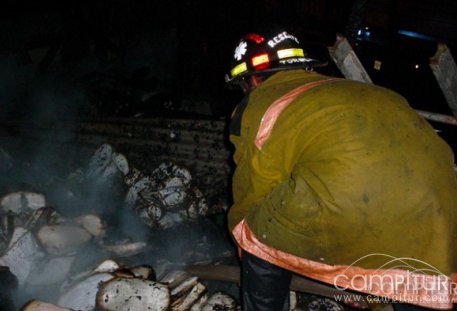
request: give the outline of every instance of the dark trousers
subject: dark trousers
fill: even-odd
[[[290,291],[289,289],[292,276],[292,272],[271,264],[255,256],[243,251],[242,254],[242,267],[241,282],[242,306],[244,311],[285,311],[289,310],[289,305]]]

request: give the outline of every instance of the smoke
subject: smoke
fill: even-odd
[[[69,80],[71,79],[56,71],[52,72],[40,72],[35,64],[28,62],[20,62],[17,56],[10,55],[0,58],[0,94],[2,101],[2,106],[0,112],[0,117],[19,118],[25,117],[33,120],[37,122],[55,122],[76,116],[80,107],[82,107],[84,98],[83,93],[78,88],[76,84]]]
[[[84,170],[90,157],[74,141],[74,135],[71,121],[83,115],[87,102],[86,95],[77,80],[57,71],[44,73],[37,71],[35,64],[18,62],[17,57],[3,56],[0,60],[0,94],[2,101],[0,108],[1,125],[0,130],[0,196],[16,191],[34,191],[46,194],[48,206],[53,206],[65,219],[88,213],[100,214],[102,218],[107,215],[116,215],[116,210],[122,208],[123,192],[118,178],[107,184],[87,180],[83,182],[68,177],[79,169]],[[31,298],[37,298],[54,300],[58,294],[61,282],[70,276],[91,269],[107,254],[95,243],[90,243],[79,253],[64,257],[51,258],[47,256],[36,262],[26,285],[22,286],[14,298],[16,309]]]
[[[30,110],[26,112],[28,116],[36,122],[53,122],[58,123],[73,119],[81,113],[80,109],[85,103],[85,98],[83,93],[78,89],[76,84],[71,84],[60,76],[56,74],[39,74],[32,82],[29,88],[29,94],[25,106]]]
[[[14,56],[3,56],[0,60],[0,94],[2,101],[0,112],[0,117],[6,117],[12,114],[17,114],[21,112],[21,108],[20,104],[24,101],[25,95],[27,92],[28,83],[33,77],[33,70],[32,66],[19,66]]]
[[[87,213],[99,214],[108,224],[107,243],[116,243],[122,240],[147,241],[151,247],[149,251],[127,259],[138,264],[150,264],[160,270],[159,264],[164,261],[179,264],[206,262],[225,256],[224,252],[232,247],[213,224],[205,220],[191,225],[184,225],[162,231],[153,231],[142,222],[135,211],[124,206],[124,201],[127,190],[122,174],[116,173],[107,179],[85,175],[89,167],[90,158],[98,143],[105,143],[103,136],[93,140],[94,150],[88,150],[88,143],[80,147],[75,139],[74,120],[89,116],[93,103],[87,93],[88,81],[83,81],[88,73],[103,71],[95,62],[88,61],[83,64],[74,64],[77,68],[72,72],[52,67],[48,72],[41,72],[26,56],[20,61],[17,56],[3,56],[0,60],[0,94],[2,101],[0,108],[0,196],[12,191],[37,191],[46,195],[48,205],[54,207],[62,216],[70,218]],[[143,41],[141,45],[126,56],[127,73],[143,65],[157,68],[165,74],[155,72],[147,76],[160,75],[159,87],[166,89],[173,83],[176,70],[175,55],[168,53],[168,49],[175,51],[176,47],[170,44],[176,41],[174,31],[160,36],[160,40]],[[57,266],[48,263],[46,257],[35,269],[31,284],[17,298],[17,307],[30,298],[54,299],[60,284],[54,284],[56,291],[40,285],[44,280],[52,284],[51,275],[47,281],[47,270]],[[96,244],[90,244],[71,259],[72,267],[68,275],[75,275],[92,267],[102,258],[109,255]],[[64,268],[67,261],[63,260],[60,267]],[[152,58],[148,50],[155,50]],[[60,271],[54,271],[54,278]]]
[[[0,115],[3,124],[0,133],[0,144],[11,157],[10,165],[10,175],[1,177],[0,184],[0,190],[14,189],[26,186],[39,190],[52,178],[62,173],[58,171],[62,168],[55,150],[55,140],[67,140],[70,131],[60,132],[55,130],[55,137],[44,139],[39,135],[42,128],[57,128],[66,120],[73,118],[78,112],[84,101],[84,96],[81,90],[76,87],[67,79],[57,72],[40,73],[30,59],[20,60],[18,55],[8,55],[0,58],[0,96],[2,100]],[[19,126],[16,120],[27,120],[27,127]]]

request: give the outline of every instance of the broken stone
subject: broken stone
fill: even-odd
[[[204,294],[191,306],[190,311],[201,311],[201,310],[208,300],[208,296],[205,294]]]
[[[119,264],[113,260],[109,259],[108,259],[104,261],[99,265],[94,270],[95,273],[106,272],[113,272],[118,269],[120,268]]]
[[[124,181],[125,183],[129,188],[133,186],[135,183],[143,178],[143,174],[142,173],[139,169],[135,168],[131,168],[124,178]]]
[[[297,293],[294,291],[290,291],[289,296],[290,297],[289,302],[289,309],[291,310],[295,310],[297,306],[298,300]]]
[[[101,283],[109,281],[115,277],[110,273],[97,273],[92,275],[91,275],[75,285],[69,288],[64,294],[59,297],[57,305],[77,310],[87,311],[91,311],[95,308],[97,292]]]
[[[125,200],[125,204],[127,208],[133,208],[137,207],[135,206],[139,197],[140,192],[151,187],[152,183],[149,177],[142,177],[142,178],[133,183],[131,187],[129,189],[126,196]],[[129,181],[125,183],[132,183],[131,179]]]
[[[103,181],[109,180],[120,173],[122,173],[122,175],[126,175],[129,171],[128,164],[127,160],[124,155],[113,152],[112,156],[111,157],[111,161],[104,169],[100,176],[96,177],[100,179],[100,182],[105,182]]]
[[[163,187],[157,192],[160,198],[163,203],[171,208],[183,203],[186,198],[186,188],[184,182],[181,178],[177,177],[171,177],[163,182]]]
[[[171,309],[175,311],[181,311],[188,310],[206,291],[206,287],[198,281],[197,277],[192,276],[183,281],[183,282],[174,288],[171,293],[172,297],[172,301]]]
[[[112,160],[113,149],[111,145],[107,144],[103,144],[96,150],[89,162],[87,169],[85,173],[85,177],[90,179],[98,177],[102,175],[106,168]]]
[[[199,282],[197,282],[186,295],[183,295],[178,298],[178,297],[175,298],[172,304],[172,308],[171,309],[175,311],[185,311],[190,309],[195,303],[199,301],[206,291],[207,290],[206,286]]]
[[[118,278],[124,278],[128,279],[135,278],[135,275],[127,268],[121,268],[117,270],[112,273]]]
[[[184,281],[190,277],[190,274],[183,270],[169,270],[171,271],[167,271],[164,275],[160,277],[160,283],[168,285],[172,289],[176,287]]]
[[[174,285],[170,285],[171,289],[172,287],[171,295],[172,297],[176,297],[182,295],[187,292],[198,283],[198,277],[194,276],[190,276],[181,282],[177,285],[173,287],[172,286]]]
[[[187,209],[188,213],[188,217],[193,220],[195,220],[199,218],[199,217],[206,216],[208,213],[209,209],[205,198],[204,197],[203,193],[198,189],[194,187],[192,191],[194,198],[189,205]]]
[[[136,310],[137,311],[157,311],[168,310],[170,303],[170,295],[168,287],[162,284],[152,281],[136,278],[116,278],[101,285],[100,289],[97,294],[96,301],[96,305],[100,310],[111,311]]]
[[[15,229],[9,245],[4,255],[0,259],[0,265],[9,267],[12,273],[17,277],[20,287],[24,285],[31,271],[40,259],[44,257],[44,255],[37,244],[32,234],[27,230],[21,227],[14,228]]]
[[[231,296],[225,293],[221,292],[216,292],[210,297],[208,299],[202,306],[201,311],[212,311],[216,310],[233,311],[237,311],[238,305],[235,299]]]
[[[160,218],[156,222],[159,228],[162,229],[168,229],[173,227],[186,221],[187,217],[186,218],[187,214],[186,215],[185,211],[173,212],[166,212],[164,213],[161,209],[156,206],[152,206],[148,209],[148,213],[150,216],[151,212],[151,211],[155,211],[159,210],[160,211],[153,214],[155,215],[151,217],[152,220],[156,220],[157,215],[160,215]]]
[[[22,307],[21,311],[75,311],[72,309],[64,308],[57,306],[53,304],[38,300],[33,300],[31,301]]]
[[[175,164],[171,163],[163,163],[156,169],[152,173],[150,177],[143,177],[131,186],[125,199],[125,204],[127,208],[133,208],[147,226],[156,229],[167,229],[179,224],[194,221],[200,217],[206,216],[208,212],[208,206],[203,194],[201,191],[192,185],[192,176],[188,170]],[[132,183],[130,179],[128,183]]]
[[[203,296],[206,291],[206,287],[198,281],[198,277],[190,275],[185,271],[181,270],[173,270],[166,273],[160,280],[161,284],[167,284],[171,291],[171,310],[177,311],[181,311],[188,310],[194,304]]]
[[[149,280],[153,280],[153,282],[156,278],[155,272],[153,268],[151,266],[147,265],[139,265],[129,268],[129,269],[134,275],[135,277],[144,279]]]
[[[113,161],[115,164],[117,168],[117,169],[123,173],[123,175],[127,175],[129,172],[129,166],[128,162],[126,158],[123,154],[115,154],[113,157]]]
[[[37,233],[37,238],[40,243],[47,252],[48,254],[57,255],[67,254],[75,251],[91,240],[92,236],[85,229],[78,226],[66,224],[62,225],[56,224],[58,225],[46,225],[40,228]]]
[[[166,180],[172,176],[179,178],[185,185],[190,185],[191,181],[192,181],[192,177],[189,171],[186,169],[175,164],[171,162],[167,162],[169,163],[163,163],[157,168],[153,171],[151,175],[155,180],[162,181]]]
[[[112,146],[108,144],[102,144],[96,151],[92,157],[88,165],[87,169],[85,173],[85,179],[94,181],[97,183],[104,183],[108,182],[120,174],[123,176],[127,175],[129,172],[129,165],[125,155],[114,152]]]
[[[135,255],[141,253],[145,251],[147,247],[147,243],[140,241],[136,242],[126,243],[115,245],[103,245],[102,248],[106,251],[110,252],[119,257],[126,257]]]
[[[99,238],[103,238],[105,235],[105,226],[102,221],[101,218],[96,215],[88,214],[77,217],[74,221],[79,225],[88,231],[92,236]]]
[[[44,195],[40,193],[22,191],[10,193],[2,197],[0,201],[0,205],[4,213],[11,212],[15,214],[19,214],[44,207],[46,204],[46,200]]]

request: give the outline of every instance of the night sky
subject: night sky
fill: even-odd
[[[457,40],[457,6],[455,1],[396,1],[392,0],[350,1],[325,0],[317,1],[240,0],[223,2],[206,0],[192,1],[135,1],[119,0],[81,1],[49,1],[6,1],[0,13],[1,34],[0,65],[0,90],[4,101],[2,115],[21,115],[33,113],[52,115],[54,110],[72,116],[94,115],[99,116],[149,116],[160,115],[167,105],[177,111],[186,103],[198,110],[199,105],[205,106],[204,113],[219,117],[227,116],[240,97],[239,93],[224,89],[224,75],[228,70],[232,52],[237,42],[244,34],[281,27],[296,35],[304,45],[311,57],[328,60],[327,47],[333,44],[337,33],[344,33],[349,39],[369,72],[374,60],[381,59],[385,64],[383,72],[370,71],[374,82],[398,91],[418,107],[447,112],[440,93],[433,80],[427,67],[428,58],[434,55],[437,41],[443,41],[453,48]],[[398,35],[398,31],[404,29],[426,35],[426,40]],[[356,36],[358,30],[369,26],[369,36]],[[419,63],[426,69],[411,71],[411,67]],[[339,74],[335,68],[329,67],[328,73]],[[47,108],[49,102],[59,102]]]

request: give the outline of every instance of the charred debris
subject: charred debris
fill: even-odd
[[[227,235],[223,216],[227,208],[227,201],[211,199],[221,194],[220,190],[199,184],[189,169],[172,161],[163,162],[151,170],[141,170],[131,164],[128,157],[106,142],[100,146],[63,177],[45,172],[42,162],[35,163],[25,162],[1,149],[2,176],[9,176],[11,183],[2,185],[3,195],[0,200],[0,311],[125,310],[205,310],[240,310],[238,291],[239,275],[235,249]],[[309,295],[300,290],[310,285],[291,286],[291,310],[346,310],[343,306],[321,295]],[[20,177],[28,174],[30,178],[25,182]]]
[[[205,264],[234,263],[234,250],[216,216],[226,208],[219,205],[209,205],[205,195],[195,184],[188,169],[170,162],[164,162],[148,174],[132,167],[124,155],[115,151],[110,144],[102,144],[87,161],[85,166],[76,169],[65,177],[42,175],[41,192],[33,191],[25,187],[21,190],[8,192],[1,198],[0,255],[2,294],[1,310],[16,310],[22,306],[24,310],[62,310],[93,310],[97,307],[101,310],[184,310],[207,310],[212,305],[223,304],[231,307],[225,310],[235,310],[237,304],[232,293],[210,290],[207,285],[185,271],[186,265]],[[10,177],[19,164],[31,174],[37,173],[30,163],[20,163],[2,149],[3,171]],[[7,188],[21,187],[11,184]]]

